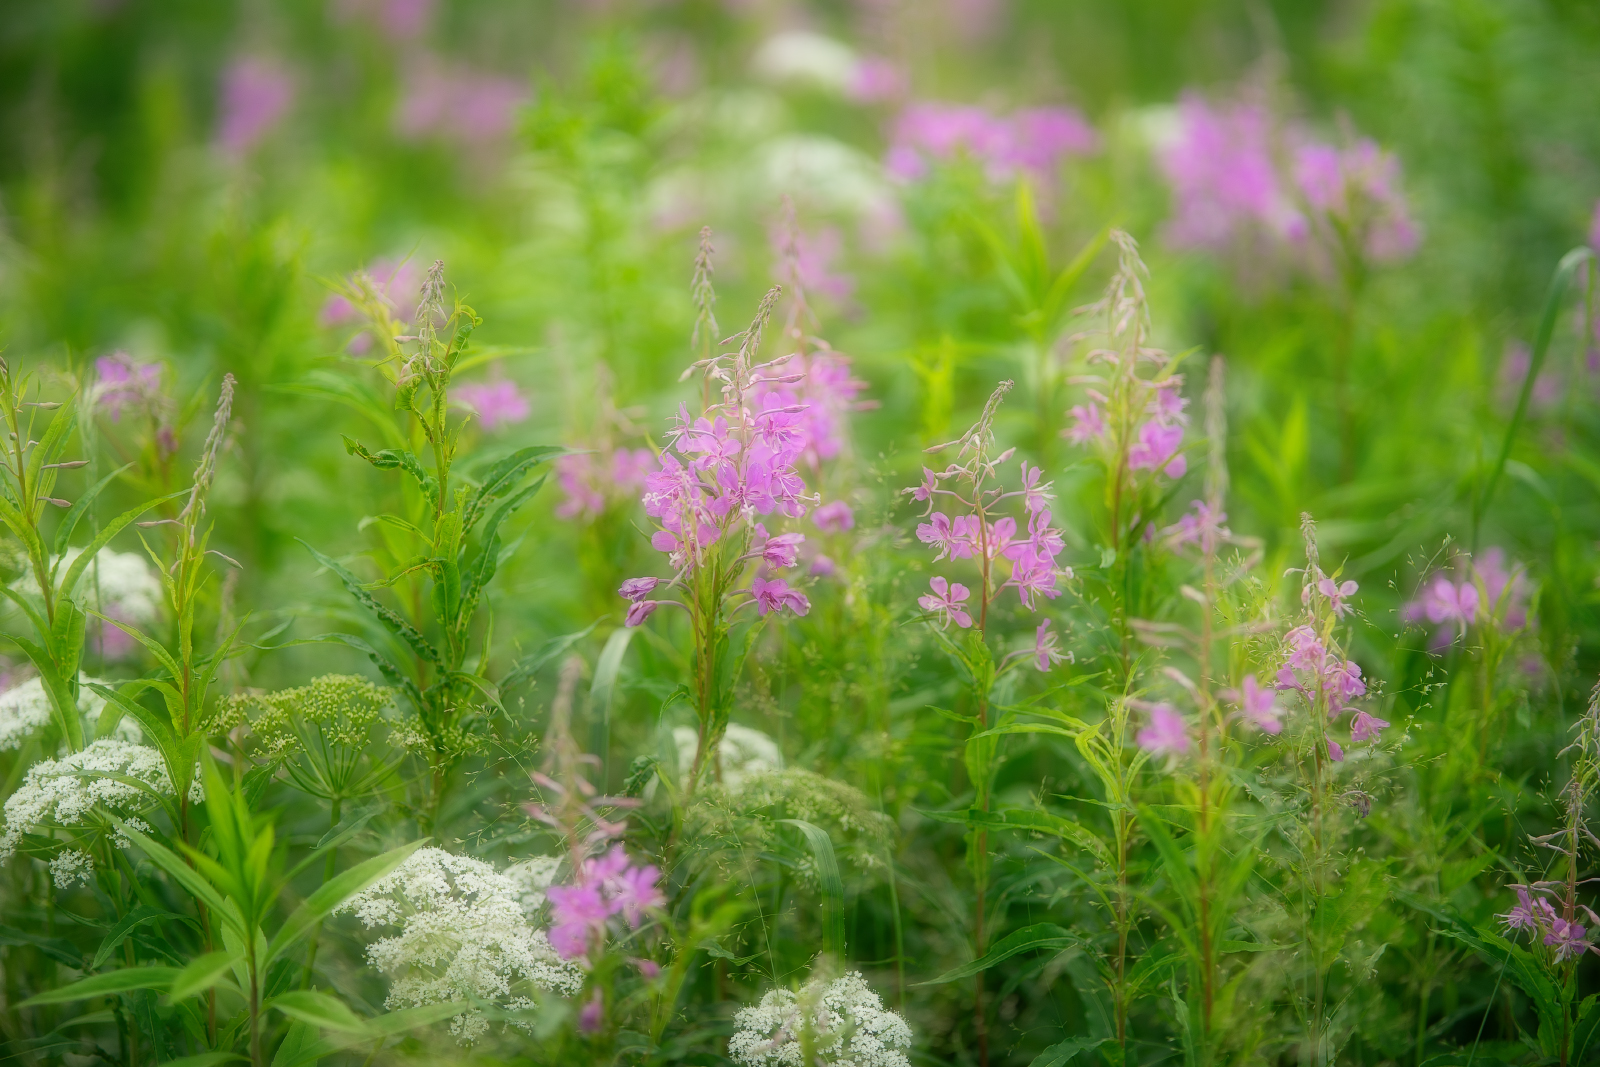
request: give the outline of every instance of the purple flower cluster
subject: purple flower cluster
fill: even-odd
[[[633,866],[621,845],[617,845],[602,857],[583,860],[573,885],[550,886],[545,892],[551,908],[552,925],[548,933],[551,944],[562,957],[572,959],[586,956],[592,946],[603,942],[608,918],[621,914],[631,928],[637,929],[646,910],[662,907],[666,901],[659,887],[660,871],[655,865]]]
[[[482,144],[498,141],[511,131],[517,110],[528,97],[526,86],[516,79],[472,72],[435,63],[422,66],[410,73],[394,118],[395,130],[404,138],[414,140],[436,137],[471,144]]]
[[[742,355],[730,368],[713,361],[707,373],[725,382],[723,399],[694,418],[682,403],[667,436],[670,447],[659,456],[658,468],[645,476],[642,500],[647,515],[659,523],[650,543],[666,555],[677,573],[668,586],[681,586],[686,575],[704,563],[709,549],[730,540],[745,546],[735,565],[755,562],[759,570],[746,594],[762,616],[785,608],[804,616],[811,606],[804,594],[766,572],[794,566],[804,534],[770,536],[758,518],[772,515],[801,519],[818,498],[809,494],[797,464],[808,450],[818,455],[830,446],[817,436],[819,425],[806,396],[814,376],[825,378],[833,365],[814,356],[810,367],[789,357],[750,367]],[[639,625],[664,602],[648,598],[660,580],[647,578],[626,581],[618,593],[630,602],[626,625]]]
[[[886,162],[889,173],[903,180],[916,180],[927,174],[930,160],[949,160],[963,155],[982,165],[989,179],[1002,182],[1024,171],[1039,177],[1049,177],[1064,158],[1094,153],[1100,147],[1099,135],[1076,109],[1057,107],[1025,109],[1006,116],[998,116],[981,107],[926,102],[911,105],[902,112],[893,126]]]
[[[780,224],[772,228],[769,238],[773,251],[778,254],[777,280],[789,290],[799,289],[807,293],[820,293],[840,302],[848,300],[855,290],[855,280],[849,275],[835,270],[833,264],[843,250],[843,236],[837,227],[828,226],[812,233],[792,231],[788,224]]]
[[[161,397],[162,366],[157,363],[139,363],[125,352],[117,351],[110,355],[97,358],[95,364],[97,377],[94,389],[95,401],[107,410],[114,421],[119,421],[124,407],[136,409],[153,409]]]
[[[1226,251],[1253,234],[1297,250],[1307,248],[1310,238],[1347,239],[1370,260],[1383,263],[1408,257],[1421,239],[1400,186],[1401,174],[1398,160],[1365,137],[1342,149],[1316,140],[1300,125],[1279,126],[1264,107],[1245,101],[1216,107],[1190,92],[1180,101],[1178,131],[1158,150],[1158,162],[1173,191],[1175,214],[1168,226],[1167,237],[1175,246]]]
[[[1436,652],[1442,650],[1476,624],[1492,620],[1509,630],[1521,630],[1528,622],[1526,578],[1520,565],[1507,569],[1504,550],[1492,546],[1476,560],[1463,556],[1457,569],[1465,574],[1456,578],[1447,572],[1437,573],[1424,581],[1416,598],[1406,602],[1401,609],[1402,620],[1414,624],[1431,624],[1437,627],[1430,641],[1430,648]]]
[[[1350,708],[1354,700],[1366,695],[1367,687],[1358,664],[1333,652],[1312,625],[1300,625],[1284,636],[1288,654],[1276,677],[1276,688],[1281,691],[1297,691],[1313,704],[1319,693],[1325,700],[1330,718],[1337,718]],[[1351,722],[1351,740],[1360,743],[1376,741],[1390,723],[1357,708]],[[1315,581],[1317,592],[1328,599],[1336,615],[1348,610],[1342,601],[1357,592],[1357,583],[1347,581],[1341,585],[1319,574]],[[1329,738],[1329,756],[1336,762],[1343,760],[1343,748]]]
[[[531,405],[515,383],[503,378],[485,382],[467,383],[453,386],[453,399],[473,411],[486,430],[492,430],[501,425],[518,423],[528,419]]]
[[[635,495],[643,489],[647,475],[657,460],[651,449],[619,447],[607,453],[579,453],[560,457],[555,464],[558,482],[565,499],[554,509],[557,516],[564,519],[588,519],[599,515],[614,501]]]
[[[1181,375],[1171,375],[1155,381],[1136,381],[1148,398],[1143,405],[1145,418],[1133,429],[1127,450],[1127,466],[1130,471],[1153,471],[1175,480],[1187,473],[1187,459],[1180,451],[1188,418],[1184,410],[1189,402],[1180,395],[1183,379]],[[1073,422],[1062,434],[1074,444],[1109,446],[1116,443],[1102,408],[1109,399],[1098,389],[1087,389],[1088,403],[1071,407],[1068,413]],[[1208,514],[1203,517],[1214,526],[1226,516],[1215,519]],[[1193,521],[1198,524],[1202,517],[1198,514]]]
[[[1154,755],[1180,755],[1188,753],[1191,743],[1186,724],[1177,708],[1169,703],[1157,703],[1146,706],[1147,725],[1137,732],[1135,739],[1139,746]]]
[[[370,282],[373,289],[388,306],[397,321],[408,323],[420,299],[424,277],[411,258],[401,261],[378,259],[362,272]],[[343,295],[335,293],[327,298],[319,312],[319,323],[326,328],[340,328],[363,322],[363,313]],[[348,344],[347,351],[353,355],[361,355],[370,349],[373,339],[368,330],[362,330]]]
[[[757,385],[753,393],[757,407],[763,411],[794,411],[789,430],[799,445],[795,455],[799,461],[816,470],[821,462],[839,457],[845,442],[844,432],[846,415],[857,407],[859,395],[867,383],[852,377],[850,358],[835,352],[823,351],[805,355],[797,354],[775,363],[773,376]],[[814,519],[820,524],[823,520],[820,512]]]
[[[1561,916],[1546,898],[1532,895],[1529,886],[1515,885],[1518,902],[1507,912],[1498,915],[1507,933],[1526,929],[1536,937],[1543,933],[1542,943],[1554,949],[1555,961],[1560,962],[1590,951],[1600,954],[1600,949],[1587,940],[1587,928],[1574,920],[1570,921]],[[1593,924],[1600,924],[1600,918],[1584,905],[1575,905],[1582,910]]]
[[[220,90],[221,102],[218,140],[224,151],[236,156],[247,154],[279,123],[288,111],[294,99],[294,83],[288,73],[278,64],[268,59],[247,57],[233,61],[224,71]]]

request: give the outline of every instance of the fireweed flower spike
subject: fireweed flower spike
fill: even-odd
[[[970,628],[972,624],[971,616],[963,606],[970,596],[970,591],[959,583],[951,584],[943,576],[935,576],[929,580],[933,593],[918,597],[918,605],[939,618],[943,627],[953,621],[960,628]]]

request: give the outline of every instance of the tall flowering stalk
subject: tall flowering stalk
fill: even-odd
[[[1131,558],[1152,521],[1166,483],[1180,478],[1187,472],[1187,459],[1181,450],[1188,418],[1182,393],[1183,377],[1175,373],[1176,361],[1149,343],[1151,322],[1145,285],[1148,273],[1132,236],[1116,229],[1110,235],[1119,252],[1119,264],[1102,299],[1083,311],[1102,317],[1103,325],[1093,335],[1104,339],[1084,354],[1087,372],[1071,380],[1086,387],[1085,402],[1070,409],[1071,425],[1063,432],[1069,441],[1092,450],[1103,469],[1103,538],[1108,551],[1112,624],[1119,638],[1123,675],[1127,677],[1133,669],[1128,618],[1139,609]]]
[[[999,735],[991,731],[990,696],[1001,673],[1030,658],[1045,672],[1061,657],[1048,617],[1035,630],[1033,648],[995,659],[988,642],[991,607],[1004,589],[1015,589],[1022,609],[1040,611],[1061,592],[1057,580],[1073,576],[1070,568],[1056,564],[1065,540],[1051,524],[1050,484],[1041,481],[1042,471],[1022,461],[1018,487],[1007,489],[999,469],[1013,457],[1014,448],[996,452],[994,422],[1000,405],[1014,384],[1004,380],[989,397],[977,421],[959,440],[927,449],[934,455],[954,448],[955,456],[942,472],[924,467],[921,484],[901,491],[926,506],[916,536],[936,552],[935,561],[970,560],[977,571],[976,603],[970,603],[973,590],[942,575],[930,578],[930,592],[917,599],[941,644],[963,671],[972,699],[971,731],[963,746],[964,762],[975,794],[971,808],[973,827],[967,838],[967,862],[975,883],[973,934],[975,957],[985,955],[990,869],[987,821],[998,760]],[[988,1062],[988,1036],[982,970],[975,975],[974,1014],[980,1062]],[[950,625],[970,631],[960,644],[947,636]]]
[[[396,470],[407,476],[403,496],[410,515],[382,514],[374,527],[392,567],[371,586],[338,561],[307,546],[321,565],[334,573],[385,633],[386,647],[376,648],[355,635],[328,635],[365,653],[411,708],[406,730],[427,761],[426,792],[419,805],[425,825],[435,824],[454,769],[479,743],[485,718],[498,704],[498,691],[488,676],[488,634],[477,620],[502,552],[501,526],[542,487],[543,479],[528,481],[533,470],[562,451],[548,446],[520,447],[485,467],[477,481],[455,473],[463,422],[451,419],[450,385],[481,319],[462,302],[446,303],[443,262],[430,268],[409,326],[397,317],[388,292],[368,275],[359,272],[334,290],[365,318],[379,346],[365,360],[392,386],[398,425],[386,427],[396,446],[374,451],[346,436],[345,450],[381,470]],[[395,588],[394,602],[380,600],[374,589]],[[338,396],[348,400],[348,385]]]
[[[736,683],[763,619],[774,613],[806,614],[811,606],[805,594],[775,573],[794,566],[805,534],[769,532],[764,521],[801,518],[816,501],[795,465],[806,442],[801,428],[809,405],[788,400],[778,389],[803,383],[805,370],[789,370],[790,356],[758,363],[764,332],[782,289],[774,287],[763,299],[749,328],[734,338],[739,344],[734,353],[710,354],[694,362],[684,376],[702,373],[706,398],[717,382],[721,400],[705,402],[696,417],[681,403],[656,471],[647,477],[643,500],[647,514],[658,523],[650,543],[666,555],[673,572],[671,578],[639,577],[624,582],[618,593],[630,602],[626,625],[638,626],[665,604],[687,612],[693,649],[689,690],[698,720],[696,757],[684,790],[691,794],[706,770],[717,776],[715,753],[728,724]],[[701,303],[701,328],[709,319],[709,258],[697,267],[696,291]],[[737,651],[732,644],[735,625],[745,626]]]

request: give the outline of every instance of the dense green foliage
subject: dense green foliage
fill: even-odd
[[[1573,0],[1294,2],[1071,0],[439,0],[164,5],[130,1],[32,5],[0,26],[1,653],[0,1040],[15,1063],[760,1064],[751,1033],[796,1004],[785,1064],[843,1062],[818,1003],[890,1036],[871,1064],[1090,1065],[1574,1063],[1600,1053],[1592,807],[1600,769],[1600,381],[1590,227],[1600,189],[1600,8]],[[704,484],[746,491],[789,406],[834,419],[794,459],[800,494],[725,509],[688,534],[641,500],[659,457],[729,447]],[[1266,129],[1260,159],[1292,194],[1202,241],[1175,148],[1205,117],[1247,125],[1247,109]],[[931,510],[1015,523],[1015,546],[943,560]],[[1329,144],[1375,169],[1324,204],[1305,167]],[[1024,545],[1043,506],[1059,540],[1028,593]],[[938,122],[1012,130],[1016,144],[935,146]],[[560,933],[588,889],[610,914]]]

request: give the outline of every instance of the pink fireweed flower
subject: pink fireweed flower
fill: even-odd
[[[912,492],[913,498],[919,502],[928,501],[938,489],[937,475],[931,469],[923,467],[923,480]]]
[[[661,601],[639,600],[630,605],[625,616],[625,627],[635,627],[640,625],[650,617],[661,605]]]
[[[503,424],[514,424],[526,420],[530,412],[529,402],[520,392],[515,383],[508,380],[485,382],[454,386],[455,399],[475,412],[485,429],[491,430]]]
[[[980,164],[991,181],[1007,180],[1023,169],[1047,177],[1064,158],[1092,153],[1099,148],[1099,136],[1077,112],[1066,108],[1028,109],[1009,117],[997,116],[980,107],[922,103],[908,106],[892,128],[886,166],[891,175],[904,180],[915,180],[927,174],[929,159],[948,160],[962,155]]]
[[[1039,595],[1048,600],[1059,596],[1060,590],[1056,587],[1057,573],[1050,559],[1038,555],[1028,546],[1014,560],[1011,576],[1002,587],[1016,587],[1022,604],[1030,610],[1034,608],[1033,596]]]
[[[886,58],[871,55],[860,57],[845,90],[847,98],[859,103],[876,103],[895,100],[904,96],[908,88],[907,78],[899,66]]]
[[[1066,661],[1070,662],[1072,658],[1070,654],[1061,652],[1058,646],[1058,635],[1050,630],[1053,620],[1048,617],[1041,621],[1036,630],[1035,644],[1033,654],[1037,669],[1042,672],[1047,672],[1054,663]]]
[[[820,531],[830,533],[839,533],[852,529],[854,525],[853,511],[845,502],[836,500],[820,507],[813,513],[813,520]]]
[[[799,546],[805,541],[805,535],[797,533],[787,533],[768,538],[760,549],[763,560],[770,567],[785,568],[794,566],[797,559]]]
[[[934,512],[928,517],[930,521],[917,525],[916,534],[919,541],[939,549],[934,561],[942,560],[951,553],[956,537],[949,518],[941,512]]]
[[[1368,688],[1361,676],[1361,669],[1353,660],[1340,661],[1330,661],[1325,675],[1324,686],[1328,701],[1330,714],[1338,714],[1351,700],[1366,694]]]
[[[590,1000],[585,1003],[579,1014],[578,1027],[581,1033],[595,1033],[599,1031],[603,1024],[604,1002],[601,990],[596,987]]]
[[[1181,516],[1176,524],[1165,528],[1161,531],[1174,549],[1197,542],[1206,553],[1214,551],[1219,541],[1230,534],[1224,524],[1228,518],[1226,512],[1213,510],[1207,502],[1197,500],[1192,502],[1193,513]]]
[[[1352,734],[1352,740],[1358,742],[1374,741],[1378,739],[1382,730],[1391,724],[1387,721],[1377,718],[1364,710],[1358,711],[1351,724]]]
[[[1149,413],[1160,422],[1168,424],[1188,425],[1189,417],[1184,410],[1190,402],[1179,393],[1183,380],[1181,374],[1167,378],[1157,383],[1156,393],[1149,405]]]
[[[137,363],[127,353],[118,351],[111,355],[97,358],[95,364],[97,377],[94,387],[95,403],[107,409],[113,421],[119,421],[123,407],[151,407],[159,397],[163,368],[159,363]]]
[[[1344,759],[1344,752],[1341,746],[1330,737],[1327,741],[1327,749],[1330,760],[1334,762],[1342,762]]]
[[[613,901],[631,927],[638,928],[645,910],[663,907],[667,900],[658,887],[661,872],[655,865],[644,867],[631,867],[619,874],[616,879],[616,889]]]
[[[811,560],[809,571],[811,575],[823,578],[830,577],[836,573],[837,567],[834,561],[828,556],[819,554]]]
[[[233,61],[224,72],[221,90],[221,116],[217,139],[227,153],[237,156],[247,154],[279,123],[291,106],[294,95],[294,84],[287,72],[275,62],[261,58],[245,58]]]
[[[1174,706],[1162,703],[1149,706],[1149,724],[1137,733],[1136,740],[1140,747],[1155,755],[1177,755],[1187,753],[1190,747],[1190,741],[1184,721]]]
[[[394,119],[395,130],[402,137],[411,140],[437,137],[470,144],[484,144],[498,140],[510,132],[518,109],[528,96],[525,86],[516,79],[480,74],[436,64],[406,67],[406,79]]]
[[[1029,517],[1028,538],[1021,540],[1012,540],[1001,548],[1000,554],[1016,562],[1027,552],[1039,558],[1051,561],[1064,549],[1064,540],[1059,530],[1050,525],[1052,511],[1044,509],[1032,513]]]
[[[661,970],[660,965],[653,960],[629,957],[629,962],[635,966],[646,979],[654,979],[660,976]]]
[[[632,602],[642,601],[662,580],[656,577],[640,577],[625,580],[617,591],[619,595]]]
[[[972,624],[971,616],[962,605],[970,597],[970,591],[960,583],[950,584],[943,576],[934,576],[929,580],[933,593],[918,598],[918,604],[925,611],[936,614],[941,620],[941,625],[946,627],[951,620],[960,628],[970,628]]]
[[[810,604],[806,596],[798,591],[790,588],[784,579],[765,580],[757,576],[752,581],[751,592],[756,602],[759,615],[764,616],[772,612],[787,608],[801,617],[809,612]]]
[[[1559,916],[1550,919],[1549,928],[1543,939],[1544,945],[1555,947],[1555,958],[1558,962],[1581,955],[1585,952],[1594,951],[1600,955],[1600,950],[1587,941],[1585,927],[1575,922],[1570,922]]]
[[[1507,932],[1523,929],[1534,931],[1549,927],[1557,915],[1552,905],[1544,898],[1531,895],[1527,886],[1514,886],[1519,902],[1507,912],[1497,915]]]
[[[1302,197],[1316,213],[1337,221],[1342,229],[1349,230],[1354,222],[1365,226],[1355,233],[1363,252],[1376,263],[1404,259],[1416,250],[1421,234],[1411,215],[1400,185],[1400,165],[1396,157],[1381,150],[1374,141],[1364,138],[1342,150],[1328,145],[1312,143],[1302,146],[1295,154],[1294,177]]]
[[[1179,479],[1187,470],[1186,459],[1178,450],[1183,438],[1183,428],[1177,425],[1164,425],[1152,419],[1143,424],[1139,430],[1137,443],[1128,450],[1128,467],[1133,470],[1159,470],[1169,478]]]
[[[769,236],[771,247],[778,256],[777,280],[787,289],[798,286],[808,293],[821,293],[836,301],[847,301],[854,291],[855,282],[852,276],[834,270],[834,262],[844,249],[842,235],[836,227],[826,227],[812,234],[791,231],[787,225],[774,226]],[[792,255],[784,255],[792,247]]]
[[[1167,237],[1176,247],[1224,250],[1248,230],[1262,230],[1283,240],[1305,235],[1305,220],[1293,207],[1275,163],[1270,120],[1266,109],[1250,104],[1215,107],[1194,93],[1186,93],[1180,102],[1178,134],[1158,151],[1158,159],[1173,193],[1175,215],[1168,224]]]
[[[1289,631],[1285,636],[1285,643],[1290,651],[1287,663],[1290,668],[1320,672],[1326,661],[1326,649],[1315,631],[1309,626],[1300,626]]]
[[[1329,600],[1331,608],[1336,616],[1341,617],[1350,610],[1345,600],[1353,596],[1358,590],[1358,584],[1351,579],[1339,584],[1330,578],[1321,578],[1316,585],[1317,591]]]
[[[1040,467],[1030,467],[1025,458],[1021,461],[1022,473],[1022,487],[1025,508],[1031,514],[1046,508],[1053,494],[1049,492],[1052,483],[1039,484],[1042,472]]]
[[[1061,434],[1075,444],[1082,445],[1104,437],[1107,429],[1103,416],[1097,404],[1092,401],[1085,405],[1074,405],[1068,412],[1074,423]]]
[[[1254,675],[1246,675],[1240,689],[1227,689],[1222,691],[1221,696],[1238,707],[1240,716],[1265,733],[1276,735],[1282,732],[1281,709],[1277,706],[1275,692],[1272,687],[1262,686]]]
[[[548,935],[553,946],[562,957],[570,959],[586,954],[592,933],[602,927],[612,911],[602,895],[600,886],[596,884],[580,884],[569,886],[550,886],[545,893],[551,907],[552,924]]]

